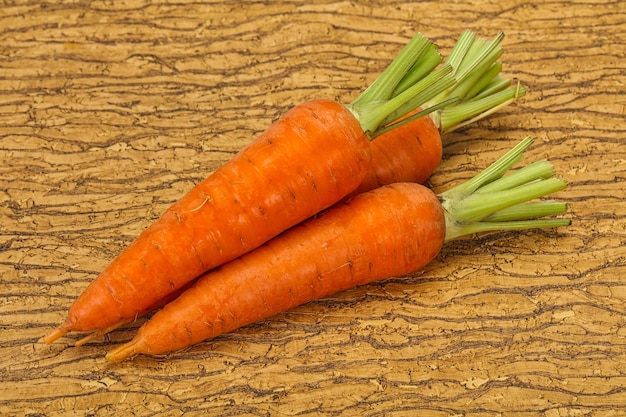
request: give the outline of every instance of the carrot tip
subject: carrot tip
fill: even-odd
[[[74,343],[76,347],[79,347],[95,339],[101,335],[102,333],[98,331],[94,331],[96,332],[91,333]]]
[[[114,349],[106,354],[105,358],[110,361],[115,362],[121,361],[134,355],[138,353],[136,347],[137,341],[133,340],[129,342]]]
[[[72,330],[72,323],[67,319],[65,322],[58,326],[52,331],[46,335],[43,339],[46,344],[50,344],[63,336]]]

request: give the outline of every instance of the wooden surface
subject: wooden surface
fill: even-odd
[[[175,4],[123,1],[75,1],[68,5],[19,0],[0,7],[0,415],[96,416],[265,415],[454,416],[590,416],[623,415],[626,408],[626,218],[625,197],[626,157],[626,13],[619,1],[551,1],[491,0],[404,2],[217,1]],[[77,334],[46,347],[39,338],[61,321],[74,298],[121,249],[182,194],[224,162],[291,106],[310,98],[323,97],[348,102],[370,82],[417,30],[437,41],[445,55],[465,27],[487,38],[505,30],[504,74],[526,83],[529,93],[519,103],[482,122],[446,137],[444,161],[430,182],[437,192],[473,175],[528,134],[538,138],[525,161],[549,158],[571,186],[556,197],[568,203],[573,225],[567,229],[495,234],[449,244],[435,261],[419,273],[348,291],[164,358],[141,357],[119,364],[107,364],[102,355],[111,347],[132,337],[132,329],[117,331],[108,338],[79,348],[72,347]]]

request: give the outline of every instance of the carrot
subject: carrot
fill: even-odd
[[[371,161],[370,140],[376,136],[384,121],[392,114],[396,118],[434,99],[454,83],[451,65],[424,73],[421,69],[421,57],[435,50],[435,45],[419,33],[405,47],[385,71],[354,102],[347,106],[327,100],[311,100],[290,110],[255,140],[171,207],[112,262],[85,290],[71,306],[67,320],[43,338],[48,344],[71,331],[101,331],[138,316],[156,302],[205,272],[252,250],[283,231],[328,207],[355,190],[365,176]],[[412,77],[408,87],[397,90],[398,85],[410,73],[418,74],[417,80]]]
[[[525,89],[520,83],[511,87],[511,81],[500,76],[502,65],[498,60],[503,51],[500,44],[505,34],[500,33],[490,42],[477,38],[475,34],[466,30],[459,38],[446,61],[453,69],[455,84],[433,100],[432,104],[445,103],[443,107],[379,135],[371,144],[372,150],[372,159],[371,166],[365,178],[354,194],[365,192],[380,186],[397,182],[412,182],[423,183],[430,177],[442,159],[442,134],[453,131],[483,118],[506,106],[525,94]],[[414,74],[409,74],[397,88],[401,90]],[[418,109],[410,113],[409,117],[419,114]],[[453,97],[457,99],[446,104],[445,100]]]
[[[564,204],[550,202],[526,203],[526,201],[565,188],[566,182],[551,177],[554,173],[552,166],[545,161],[529,165],[507,176],[503,176],[521,157],[533,140],[527,138],[489,168],[473,179],[437,196],[426,187],[413,183],[395,183],[357,196],[346,203],[336,205],[319,215],[287,231],[253,251],[206,274],[192,287],[162,309],[140,328],[135,338],[108,353],[106,358],[115,361],[139,354],[162,354],[181,349],[333,293],[366,283],[412,272],[423,267],[439,253],[446,241],[477,232],[569,225],[569,219],[527,219],[531,217],[561,213],[566,209]]]

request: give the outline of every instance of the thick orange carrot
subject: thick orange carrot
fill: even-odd
[[[408,87],[393,93],[400,81],[414,70],[423,53],[433,50],[434,45],[421,35],[416,35],[375,82],[348,106],[325,100],[314,100],[293,108],[254,141],[165,212],[161,218],[147,229],[92,282],[70,308],[67,320],[44,338],[48,344],[70,331],[95,331],[99,333],[142,314],[156,302],[206,271],[244,254],[285,230],[337,202],[356,189],[369,169],[371,154],[369,140],[376,135],[381,123],[391,115],[407,113],[433,99],[454,83],[449,66],[411,80]]]
[[[111,360],[120,360],[136,354],[161,354],[180,349],[333,293],[366,283],[415,271],[428,263],[438,254],[446,240],[481,231],[560,226],[570,223],[565,219],[526,220],[529,212],[512,212],[510,208],[523,208],[526,201],[564,188],[565,182],[549,178],[554,173],[550,164],[534,166],[498,180],[519,158],[532,141],[527,139],[473,180],[438,196],[422,185],[411,183],[392,184],[357,196],[346,203],[336,205],[319,215],[283,233],[257,249],[204,275],[195,285],[154,315],[138,332],[132,341],[110,352],[106,357]],[[566,207],[552,204],[548,208],[532,211],[532,216],[561,213]],[[505,216],[509,221],[496,220]]]
[[[107,327],[121,319],[135,317],[156,301],[206,271],[251,250],[282,231],[331,205],[356,188],[366,173],[370,162],[370,145],[357,120],[347,108],[331,101],[318,100],[305,103],[292,109],[253,142],[191,191],[164,213],[162,217],[148,228],[91,283],[71,307],[67,321],[47,338],[48,343],[68,331],[88,331]]]
[[[370,168],[365,177],[355,192],[357,194],[372,190],[381,186],[401,182],[410,182],[423,183],[433,174],[442,157],[442,139],[438,128],[429,116],[425,116],[412,121],[380,136],[371,142],[372,158]]]

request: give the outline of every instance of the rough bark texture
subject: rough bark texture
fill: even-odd
[[[620,1],[551,1],[491,0],[402,2],[216,1],[166,3],[79,0],[66,5],[28,1],[4,2],[0,17],[0,415],[59,416],[295,415],[432,416],[530,416],[619,415],[626,407],[626,215],[625,194],[626,18]],[[569,229],[493,234],[450,244],[423,272],[348,291],[164,358],[142,358],[111,365],[102,358],[107,349],[132,337],[132,329],[116,331],[105,339],[79,348],[72,347],[76,334],[47,347],[39,338],[63,320],[72,300],[125,245],[187,190],[231,156],[291,106],[315,96],[350,102],[379,72],[416,30],[438,41],[445,54],[464,27],[489,38],[504,29],[504,73],[527,84],[530,93],[517,104],[469,128],[445,136],[444,162],[430,181],[437,192],[470,177],[527,134],[538,138],[526,160],[549,158],[571,187],[556,197],[569,203],[573,224]]]

